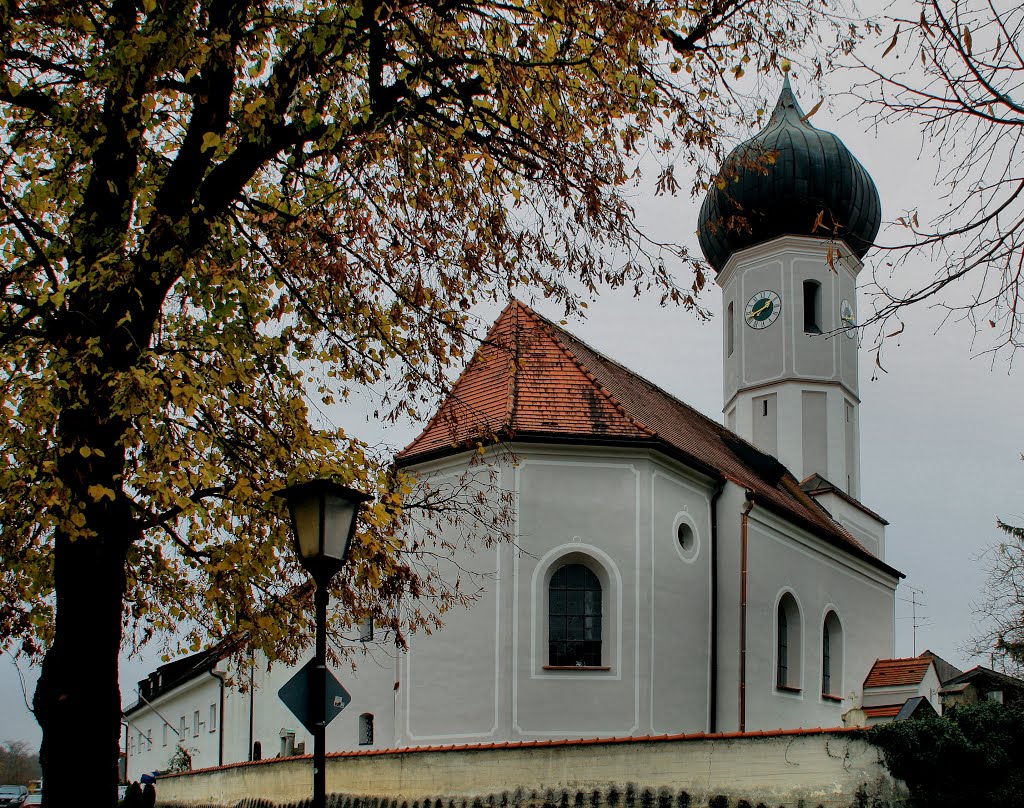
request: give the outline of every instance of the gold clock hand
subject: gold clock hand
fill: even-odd
[[[771,301],[767,301],[756,309],[750,312],[747,316],[749,318],[754,318],[763,311],[771,306]]]

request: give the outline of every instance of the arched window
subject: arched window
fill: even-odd
[[[806,333],[818,334],[822,333],[821,322],[821,285],[817,281],[805,280],[803,284],[804,302],[804,329]]]
[[[260,741],[255,741],[253,744],[252,755],[251,760],[256,761],[260,761],[262,758],[262,745]]]
[[[839,697],[842,692],[843,685],[842,681],[843,661],[842,655],[843,647],[842,627],[837,614],[833,611],[829,611],[824,620],[822,635],[822,694],[828,696]]]
[[[788,591],[779,600],[776,619],[776,686],[785,689],[800,689],[800,661],[801,657],[800,614],[795,598]]]
[[[360,714],[359,721],[359,745],[372,745],[374,742],[374,731],[373,714],[368,713]]]
[[[549,666],[601,667],[602,613],[602,587],[597,575],[590,569],[582,564],[566,564],[555,571],[550,580],[548,612]]]

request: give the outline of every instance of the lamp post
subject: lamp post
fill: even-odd
[[[370,496],[328,480],[314,480],[283,489],[276,494],[286,500],[292,521],[295,547],[300,560],[312,577],[314,585],[316,643],[313,674],[309,690],[309,714],[314,724],[313,779],[313,808],[324,808],[326,801],[325,743],[326,739],[326,627],[330,580],[345,564],[351,539],[354,534],[359,508]]]

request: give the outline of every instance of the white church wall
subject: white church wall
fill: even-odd
[[[710,627],[711,529],[710,500],[712,490],[707,481],[680,468],[654,463],[652,470],[651,498],[650,569],[643,572],[651,578],[650,635],[653,639],[650,663],[651,679],[650,734],[702,731],[708,729],[708,707],[710,676]],[[680,542],[679,527],[684,527],[684,541]]]
[[[413,636],[409,653],[401,662],[399,742],[404,745],[663,733],[706,730],[709,671],[710,483],[700,476],[643,452],[517,445],[514,466],[502,467],[500,486],[511,486],[517,496],[516,542],[460,558],[459,565],[482,573],[483,596],[469,609],[448,612],[444,628],[430,636]],[[594,571],[602,585],[602,665],[592,668],[554,668],[548,664],[548,587],[552,574],[565,563],[582,563]],[[685,547],[679,544],[679,525],[685,526]]]
[[[478,592],[478,597],[469,608],[455,607],[441,616],[445,626],[429,634],[421,631],[409,637],[409,650],[399,656],[395,744],[409,746],[482,742],[508,736],[507,710],[502,705],[502,694],[508,690],[511,635],[510,589],[513,548],[505,543],[490,548],[462,549],[450,561],[438,559],[441,573],[450,580],[460,580],[468,593]],[[497,465],[493,480],[489,467],[471,468],[469,455],[461,455],[415,469],[428,485],[455,485],[469,473],[483,489],[495,509],[501,492],[512,484],[514,473],[511,463]],[[458,537],[454,527],[440,531],[454,542]]]
[[[531,738],[635,734],[645,722],[642,710],[642,662],[649,653],[649,621],[643,620],[649,587],[641,588],[639,575],[648,552],[642,539],[649,530],[649,512],[640,505],[649,480],[649,463],[638,459],[531,449],[516,470],[519,511],[519,547],[514,566],[513,632],[516,639],[513,651],[512,730],[515,737]],[[548,664],[547,633],[547,582],[558,565],[583,560],[596,572],[603,585],[602,600],[603,631],[600,669],[552,669]]]
[[[841,725],[841,713],[855,705],[860,685],[875,660],[892,656],[894,638],[892,629],[896,580],[800,531],[755,505],[748,523],[747,689],[747,729],[760,729]],[[776,687],[776,609],[781,592],[790,591],[800,607],[801,672],[798,693]],[[841,684],[833,682],[830,690],[844,698],[841,704],[822,697],[822,651],[824,618],[829,611],[836,612],[842,627],[842,659]],[[840,672],[832,671],[834,681]]]
[[[840,725],[842,712],[855,704],[854,696],[875,659],[893,656],[894,579],[774,516],[762,506],[754,504],[748,522],[745,730]],[[743,488],[729,483],[719,501],[719,647],[718,730],[735,732],[739,727],[742,511],[746,501]],[[781,592],[790,591],[801,609],[800,693],[782,692],[775,687],[776,609]],[[833,684],[831,690],[845,698],[841,704],[821,697],[822,628],[827,611],[834,610],[842,623],[842,684]]]

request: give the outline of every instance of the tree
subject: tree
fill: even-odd
[[[998,520],[996,525],[1006,535],[1006,539],[990,548],[986,554],[988,576],[984,596],[974,609],[982,622],[982,632],[975,643],[973,650],[976,654],[998,657],[1004,669],[1017,674],[1024,673],[1024,528]]]
[[[29,745],[22,741],[7,740],[0,747],[0,783],[26,785],[33,779],[38,779],[40,772],[38,756],[35,752],[30,751]]]
[[[381,415],[416,414],[472,344],[471,307],[528,286],[576,311],[599,283],[657,288],[664,297],[694,309],[703,277],[679,288],[665,259],[690,260],[682,249],[653,243],[637,231],[623,190],[641,152],[696,161],[737,114],[725,79],[768,67],[812,38],[817,10],[804,2],[541,0],[412,0],[327,4],[305,0],[9,0],[0,6],[2,177],[0,192],[0,366],[2,394],[0,493],[0,637],[44,661],[33,707],[44,732],[41,754],[49,805],[114,804],[120,706],[116,666],[120,648],[183,626],[193,649],[235,631],[272,656],[294,653],[294,638],[307,636],[301,578],[273,492],[289,481],[326,475],[374,494],[348,570],[334,591],[349,615],[371,612],[398,632],[429,622],[468,596],[430,567],[445,547],[406,546],[398,531],[411,503],[446,516],[448,499],[407,500],[411,484],[355,438],[324,424],[321,409],[359,389],[379,390]],[[89,726],[89,745],[65,742]],[[667,164],[661,186],[674,183]]]
[[[916,0],[909,14],[890,17],[884,29],[891,38],[877,63],[858,62],[871,78],[853,92],[876,124],[907,120],[920,124],[925,140],[924,149],[934,158],[943,191],[936,199],[944,209],[906,210],[898,220],[910,237],[905,243],[889,246],[896,269],[889,278],[876,275],[878,294],[874,321],[889,330],[888,320],[900,320],[904,308],[924,301],[940,307],[950,316],[969,319],[990,349],[1015,351],[1024,341],[1024,106],[1020,92],[1024,66],[1021,37],[1024,32],[1024,10],[1019,3],[984,0]],[[924,252],[936,269],[924,283],[904,282],[902,268],[908,255]]]

